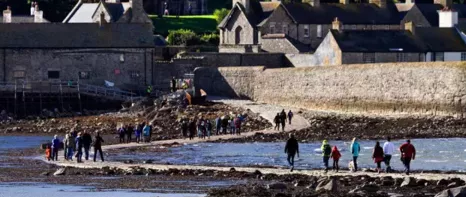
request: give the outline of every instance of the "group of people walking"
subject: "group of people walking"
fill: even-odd
[[[103,163],[104,159],[102,149],[102,144],[104,141],[98,131],[93,138],[89,132],[85,131],[83,133],[72,130],[71,132],[67,133],[61,142],[56,134],[53,139],[51,144],[47,146],[46,151],[46,159],[54,161],[58,161],[58,152],[62,147],[64,150],[64,159],[69,161],[73,161],[73,157],[75,157],[78,163],[81,163],[84,154],[85,160],[89,160],[89,152],[92,145],[94,148],[94,156],[93,160],[96,162],[97,153],[99,153]]]
[[[384,162],[386,166],[385,173],[393,172],[390,164],[392,157],[395,152],[395,147],[390,138],[387,138],[387,141],[381,147],[380,142],[377,141],[373,149],[372,154],[372,158],[377,167],[376,169],[378,173],[383,172],[382,166],[382,162]],[[339,160],[342,156],[337,146],[331,146],[327,140],[323,140],[321,148],[324,166],[325,166],[325,172],[328,172],[329,168],[329,161],[332,157],[333,161],[333,170],[337,172],[339,171]],[[405,172],[408,176],[410,172],[410,167],[411,161],[415,159],[416,153],[415,147],[412,145],[410,140],[408,140],[403,144],[399,148],[401,155],[400,159],[405,167]],[[294,158],[296,154],[299,158],[299,146],[297,141],[294,136],[295,135],[290,134],[290,137],[287,142],[285,146],[285,152],[288,156],[287,158],[288,162],[291,167],[292,172],[294,168]],[[361,147],[357,139],[358,138],[354,138],[349,149],[352,155],[352,159],[347,167],[354,172],[358,171],[358,158],[361,151]]]
[[[288,122],[291,126],[292,117],[293,119],[293,114],[291,110],[287,113],[286,113],[284,109],[282,111],[275,116],[274,121],[275,125],[274,130],[280,130],[280,125],[283,132],[287,121],[288,118]]]
[[[194,139],[194,138],[197,133],[197,137],[201,139],[210,138],[211,135],[214,135],[214,127],[215,129],[215,135],[227,134],[236,135],[241,135],[242,127],[247,118],[247,115],[243,115],[239,114],[238,115],[230,114],[232,115],[227,115],[215,118],[214,120],[210,120],[201,116],[199,119],[194,118],[190,119],[185,118],[181,120],[181,125],[182,135],[185,139],[189,137],[190,140]]]
[[[132,136],[134,132],[134,134],[136,142],[139,143],[145,142],[147,143],[151,141],[152,133],[152,125],[145,122],[141,122],[143,123],[133,125],[131,124],[126,125],[122,125],[118,128],[118,132],[120,141],[118,142],[123,143],[131,143],[132,141]]]

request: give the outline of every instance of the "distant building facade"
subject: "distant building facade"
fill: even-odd
[[[99,85],[104,85],[105,81],[114,82],[116,86],[129,88],[143,86],[153,83],[152,72],[154,41],[152,23],[147,21],[147,16],[143,10],[142,0],[132,0],[128,8],[120,16],[118,20],[114,20],[117,13],[113,13],[111,6],[101,2],[95,11],[89,13],[92,17],[87,16],[83,19],[93,21],[77,22],[84,14],[76,13],[81,10],[84,4],[80,1],[65,23],[32,23],[24,24],[6,23],[0,24],[0,75],[0,81],[5,82],[32,81],[79,81],[90,84]]]

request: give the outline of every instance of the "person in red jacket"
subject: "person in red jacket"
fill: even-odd
[[[410,172],[410,164],[411,160],[415,160],[416,150],[415,152],[415,147],[411,144],[410,140],[407,140],[407,142],[400,146],[401,158],[402,161],[406,169],[405,171],[407,176]]]
[[[333,158],[333,170],[336,170],[337,173],[339,170],[339,160],[341,157],[341,155],[337,147],[338,146],[333,146],[331,154],[331,158]]]

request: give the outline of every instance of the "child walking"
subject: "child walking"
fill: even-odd
[[[338,146],[334,146],[332,149],[331,156],[332,159],[333,157],[333,171],[334,169],[337,173],[339,170],[339,160],[341,157],[341,155],[337,147]]]

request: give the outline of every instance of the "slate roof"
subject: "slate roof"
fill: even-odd
[[[441,51],[447,52],[466,51],[466,44],[462,39],[457,29],[455,28],[449,28],[427,27],[420,28],[415,28],[415,35],[425,43],[430,50],[428,51],[439,52],[443,52]]]
[[[251,25],[255,26],[260,23],[265,19],[270,16],[270,14],[281,4],[278,2],[260,2],[256,0],[251,0],[250,4],[251,8],[251,12],[246,14],[247,18]],[[236,4],[235,6],[218,26],[220,28],[224,28],[227,24],[229,20],[230,20],[233,13],[240,10],[244,13],[246,13],[245,8],[242,4]]]
[[[92,18],[98,8],[100,3],[86,3],[78,2],[71,12],[68,15],[64,20],[63,23],[91,23],[93,22]],[[101,2],[105,7],[108,11],[111,16],[111,17],[114,22],[119,20],[123,15],[125,11],[129,9],[131,7],[129,3],[125,2],[119,3],[109,3]]]
[[[262,36],[263,39],[285,39],[291,44],[300,52],[310,52],[311,50],[310,45],[307,45],[300,42],[294,39],[288,35],[284,34],[267,34]]]
[[[466,45],[455,28],[418,27],[420,28],[415,28],[414,34],[406,30],[373,30],[369,31],[359,30],[350,30],[344,31],[330,30],[341,50],[345,52],[397,52],[397,49],[402,49],[402,52],[457,52],[466,51]]]
[[[339,31],[335,30],[330,30],[339,46],[342,51],[347,52],[393,52],[394,49],[403,49],[403,52],[423,52],[427,50],[426,46],[408,31],[404,30],[374,30],[370,31],[358,30]]]
[[[10,22],[15,23],[34,23],[34,16],[12,16],[12,21]],[[49,23],[49,21],[44,18],[43,19],[43,23]],[[0,16],[0,23],[3,23],[3,16]]]
[[[434,27],[438,27],[439,25],[439,18],[438,11],[443,9],[445,7],[444,6],[440,4],[422,3],[418,3],[413,6],[413,9],[418,9],[430,24],[430,25]],[[458,12],[458,17],[461,18],[466,18],[466,5],[464,4],[452,4],[451,9]]]
[[[399,13],[396,7],[393,3],[387,3],[387,8],[381,8],[374,4],[364,3],[354,3],[345,5],[338,3],[323,3],[316,7],[306,3],[289,3],[287,4],[283,4],[294,19],[300,24],[330,24],[336,16],[343,24],[399,24]]]
[[[0,48],[146,48],[154,46],[154,38],[152,34],[152,24],[129,24],[109,23],[101,26],[96,23],[79,23],[72,24],[54,23],[12,24],[0,24]]]

